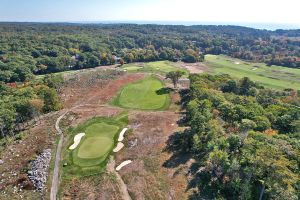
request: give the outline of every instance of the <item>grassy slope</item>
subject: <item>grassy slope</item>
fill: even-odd
[[[170,98],[168,94],[157,94],[157,91],[163,88],[163,83],[158,79],[154,77],[150,76],[148,77],[135,83],[131,84],[128,85],[123,88],[116,99],[114,100],[113,104],[121,107],[126,108],[146,110],[161,110],[165,109],[169,106],[170,100]]]
[[[291,88],[296,89],[300,89],[300,70],[298,69],[286,68],[288,67],[272,66],[270,67],[263,63],[251,63],[221,55],[215,56],[217,55],[207,55],[205,58],[206,65],[213,69],[212,73],[216,74],[225,73],[237,78],[248,77],[255,81],[256,81],[267,87],[279,89]]]
[[[146,110],[163,110],[169,107],[170,102],[170,98],[168,94],[157,94],[157,91],[163,88],[163,83],[158,79],[152,76],[148,77],[135,83],[125,86],[118,95],[116,99],[114,100],[113,104],[121,107],[126,108]]]
[[[172,62],[166,61],[154,61],[156,62],[141,63],[127,64],[122,67],[123,69],[128,71],[129,72],[141,72],[158,73],[164,75],[171,71],[181,71],[188,75],[188,71],[185,69],[176,67],[172,65]]]

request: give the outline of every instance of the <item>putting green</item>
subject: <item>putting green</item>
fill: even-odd
[[[105,137],[89,137],[91,138],[87,138],[80,147],[77,155],[79,158],[86,159],[93,159],[101,157],[107,154],[107,153],[113,146],[113,141],[111,138]]]
[[[83,132],[87,133],[76,149],[72,153],[72,157],[73,163],[81,167],[86,167],[98,165],[102,163],[107,157],[113,148],[114,146],[116,135],[118,134],[120,127],[112,122],[99,122],[91,123],[84,127]]]
[[[170,98],[168,94],[158,92],[163,88],[163,83],[158,79],[154,77],[150,76],[138,82],[131,84],[128,85],[123,88],[114,102],[115,105],[126,108],[138,109],[147,110],[161,110],[167,108],[170,102]]]

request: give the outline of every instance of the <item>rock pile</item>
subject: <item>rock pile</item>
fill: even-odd
[[[49,164],[51,159],[51,151],[50,149],[46,149],[38,156],[36,160],[32,161],[31,166],[31,170],[27,172],[28,176],[28,177],[32,182],[37,190],[41,192],[42,191],[44,190],[45,184],[47,180]]]

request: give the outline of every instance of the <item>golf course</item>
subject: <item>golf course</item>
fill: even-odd
[[[280,89],[292,88],[293,89],[300,89],[300,70],[296,69],[279,66],[268,66],[264,63],[247,62],[243,60],[237,59],[223,55],[205,55],[205,65],[209,66],[210,72],[208,73],[217,74],[228,74],[233,77],[237,78],[248,77],[252,80],[258,82],[264,86],[269,88]]]
[[[113,102],[114,105],[124,108],[132,109],[149,110],[163,110],[168,107],[170,102],[170,98],[168,94],[160,94],[159,91],[163,88],[163,84],[161,80],[153,76],[149,76],[144,79],[135,83],[130,84],[124,87],[120,92],[117,97]]]
[[[87,175],[91,173],[95,173],[100,172],[104,169],[106,161],[112,150],[116,145],[119,132],[126,126],[127,122],[127,115],[123,114],[115,117],[110,118],[106,118],[102,117],[89,120],[80,125],[71,132],[71,138],[74,138],[80,132],[86,133],[81,139],[79,143],[75,149],[66,149],[66,158],[65,162],[69,164],[64,168],[67,174],[76,175]],[[70,147],[70,144],[74,141],[70,140],[68,147]]]
[[[180,68],[173,66],[174,63],[169,61],[153,61],[155,62],[141,63],[126,64],[122,66],[122,69],[127,71],[130,72],[140,72],[155,73],[164,75],[172,71],[181,71],[185,73],[186,76],[188,73],[188,71],[186,69]]]
[[[70,139],[66,149],[66,154],[64,162],[68,164],[64,168],[65,174],[76,175],[87,175],[101,172],[105,167],[107,159],[117,144],[117,139],[122,131],[127,125],[127,114],[121,114],[117,116],[108,118],[100,117],[102,118],[94,118],[81,124],[71,131]],[[159,92],[164,86],[163,82],[154,76],[147,76],[143,79],[124,86],[119,92],[113,101],[113,105],[123,108],[138,110],[162,110],[167,109],[170,103],[170,98],[169,94],[161,93]]]

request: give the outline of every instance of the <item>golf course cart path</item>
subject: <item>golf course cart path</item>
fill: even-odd
[[[63,140],[64,136],[62,131],[59,126],[59,124],[61,120],[70,110],[65,111],[60,117],[58,117],[56,121],[55,128],[59,135],[60,135],[59,142],[57,148],[55,159],[55,164],[52,178],[52,182],[50,194],[50,200],[56,200],[57,191],[58,191],[59,168],[61,157],[61,153],[63,144]]]
[[[109,161],[107,165],[107,170],[112,173],[115,174],[115,175],[120,186],[120,188],[122,195],[122,199],[125,200],[132,200],[128,192],[128,191],[127,187],[122,178],[119,174],[115,169],[115,161],[112,156],[111,156]]]

